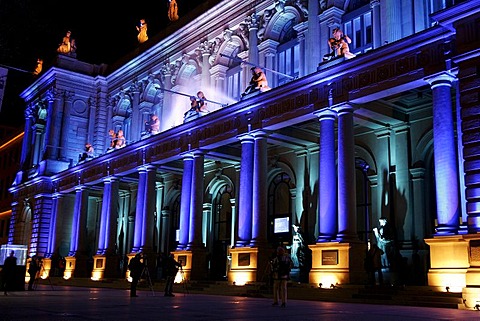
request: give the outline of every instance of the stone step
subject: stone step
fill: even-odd
[[[358,285],[344,285],[333,288],[319,288],[312,285],[289,282],[288,287],[288,299],[309,300],[331,302],[340,302],[395,305],[430,307],[458,309],[463,303],[461,293],[445,292],[434,291],[428,286],[421,287],[417,286],[408,287],[369,287]],[[179,293],[205,294],[252,297],[272,298],[272,286],[261,283],[249,284],[241,286],[232,285],[225,281],[189,281],[188,283],[174,284],[174,292]],[[74,278],[67,280],[53,276],[50,280],[53,286],[103,287],[115,288],[128,290],[131,284],[123,279],[107,279],[99,281],[93,281],[87,278]],[[152,280],[152,289],[156,292],[163,292],[165,280]],[[148,280],[140,280],[138,290],[150,290],[150,285]],[[40,284],[49,284],[48,280],[39,280]]]

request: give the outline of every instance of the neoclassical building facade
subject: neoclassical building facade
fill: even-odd
[[[301,228],[304,243],[294,271],[294,279],[314,284],[359,283],[365,282],[364,259],[368,245],[375,240],[372,230],[384,216],[392,228],[396,259],[392,259],[390,271],[411,271],[400,282],[461,289],[480,284],[475,267],[479,245],[478,148],[479,31],[480,1],[316,1],[247,1],[233,0],[212,2],[212,7],[199,15],[185,17],[139,46],[136,51],[113,66],[91,65],[69,55],[61,55],[23,94],[26,121],[20,170],[11,189],[13,197],[9,244],[28,244],[29,253],[44,256],[47,263],[60,255],[68,261],[64,277],[91,277],[95,279],[125,276],[121,267],[124,258],[141,251],[153,258],[162,253],[174,252],[190,279],[226,280],[240,284],[262,280],[273,249],[278,245],[292,247],[293,225]],[[328,40],[336,26],[353,40],[348,46],[355,57],[347,60],[340,56],[324,62],[323,56],[329,52]],[[262,67],[272,90],[241,96],[250,80],[252,66]],[[210,113],[186,122],[183,115],[190,109],[189,96],[204,91]],[[109,129],[124,131],[126,147],[110,149]],[[145,132],[145,124],[153,113],[160,119],[160,133],[153,135]],[[85,143],[92,143],[94,156],[79,162]],[[276,230],[281,221],[287,230]]]

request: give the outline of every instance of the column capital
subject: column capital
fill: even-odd
[[[243,134],[236,136],[238,137],[236,138],[240,140],[242,144],[245,143],[253,143],[254,139],[254,136],[250,133],[245,133],[247,134]]]
[[[149,165],[145,164],[147,165],[142,165],[137,168],[138,172],[147,172],[156,171],[157,167],[153,165]]]
[[[373,8],[380,5],[380,0],[370,0],[370,8],[374,9]]]
[[[104,183],[111,183],[116,182],[120,180],[120,178],[115,176],[107,176],[109,177],[105,177],[103,180]]]
[[[318,117],[319,119],[319,121],[326,120],[335,120],[336,116],[337,118],[337,113],[334,109],[330,108],[324,108],[324,109],[314,112],[314,115]]]
[[[252,132],[251,133],[251,134],[255,140],[259,139],[266,138],[270,135],[270,133],[264,130],[257,130]]]
[[[332,109],[336,111],[338,115],[345,113],[353,113],[354,109],[354,105],[350,103],[340,103],[342,104],[335,105],[331,107]]]
[[[435,75],[431,77],[425,78],[425,81],[429,83],[431,87],[431,89],[433,89],[439,86],[446,86],[450,87],[453,82],[457,80],[457,79],[456,75],[450,72],[446,71]]]

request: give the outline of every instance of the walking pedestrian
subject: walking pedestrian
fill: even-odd
[[[3,281],[4,293],[7,297],[8,294],[7,291],[12,290],[15,278],[16,269],[17,263],[17,258],[13,255],[16,253],[12,250],[9,257],[8,257],[4,260],[4,264],[2,272]]]

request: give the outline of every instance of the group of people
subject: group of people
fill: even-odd
[[[145,269],[148,269],[147,264],[145,257],[142,253],[138,253],[130,260],[128,267],[132,281],[131,280],[130,297],[137,297],[136,289],[139,281],[144,274]],[[180,268],[182,270],[182,264],[175,260],[173,253],[170,253],[161,264],[164,264],[166,280],[165,285],[164,292],[164,296],[169,297],[174,297],[173,290],[173,285],[177,274]]]
[[[204,94],[203,91],[198,91],[196,96],[190,96],[190,109],[186,112],[184,114],[184,121],[187,121],[205,114],[209,112],[208,108],[207,107],[207,99]]]
[[[110,141],[111,139],[110,148],[109,146],[108,150],[118,149],[122,148],[126,146],[126,138],[125,138],[123,130],[121,128],[116,134],[115,131],[112,129],[109,130]]]

